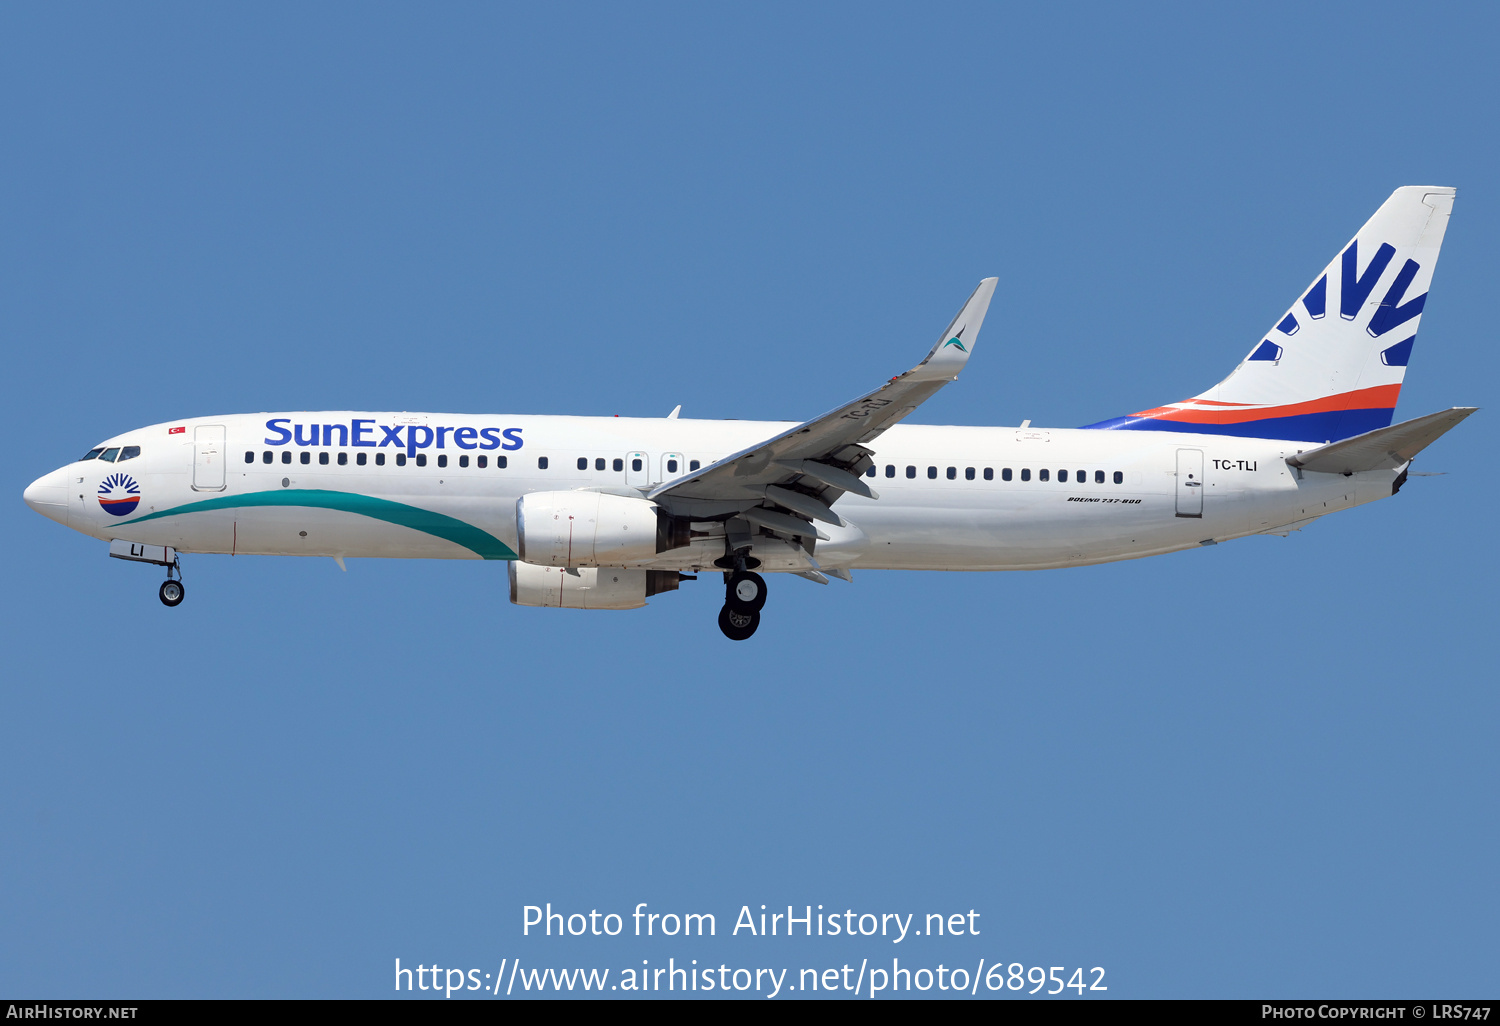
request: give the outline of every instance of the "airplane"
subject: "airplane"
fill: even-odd
[[[525,606],[614,610],[634,609],[704,572],[724,575],[721,632],[737,642],[755,634],[767,596],[766,574],[791,574],[823,584],[864,569],[995,571],[1074,567],[1179,551],[1258,534],[1286,535],[1329,513],[1397,494],[1415,455],[1476,410],[1459,407],[1391,424],[1456,190],[1410,185],[1397,189],[1226,378],[1198,396],[1072,429],[909,425],[901,422],[958,375],[971,358],[998,278],[984,279],[919,364],[853,401],[803,423],[685,419],[677,408],[666,418],[478,415],[345,411],[263,413],[181,419],[124,432],[29,485],[23,499],[36,512],[109,545],[109,556],[167,568],[158,596],[170,608],[183,602],[181,554],[213,553],[353,557],[481,559],[507,562],[511,602]]]

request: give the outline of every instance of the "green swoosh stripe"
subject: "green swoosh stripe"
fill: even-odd
[[[464,521],[439,513],[400,503],[355,493],[308,489],[282,489],[222,497],[186,504],[126,521],[131,524],[169,516],[231,508],[285,506],[331,509],[360,515],[409,528],[453,542],[470,550],[486,560],[514,560],[519,558],[515,552],[494,536]]]
[[[954,346],[967,353],[967,349],[958,338],[954,338],[945,343],[945,347],[950,346]]]

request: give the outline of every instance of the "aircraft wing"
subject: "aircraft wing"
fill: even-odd
[[[843,520],[828,507],[846,491],[877,498],[861,476],[872,463],[866,444],[913,411],[961,371],[972,351],[998,279],[983,279],[926,357],[915,367],[853,401],[681,478],[664,483],[646,495],[673,516],[709,520],[756,508],[749,516],[757,525],[793,534],[792,521],[818,520],[842,526]]]

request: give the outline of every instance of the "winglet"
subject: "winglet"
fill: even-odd
[[[911,374],[918,379],[952,379],[962,370],[973,350],[998,280],[993,277],[982,280],[926,357]]]

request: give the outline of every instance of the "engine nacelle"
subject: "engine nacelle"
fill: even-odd
[[[509,565],[510,601],[517,605],[581,609],[632,609],[644,606],[646,597],[679,588],[680,575],[674,571],[583,568],[568,569],[511,561]]]
[[[587,491],[530,492],[517,502],[518,549],[523,562],[558,567],[617,566],[649,561],[657,556],[660,525],[656,506],[648,500]]]

